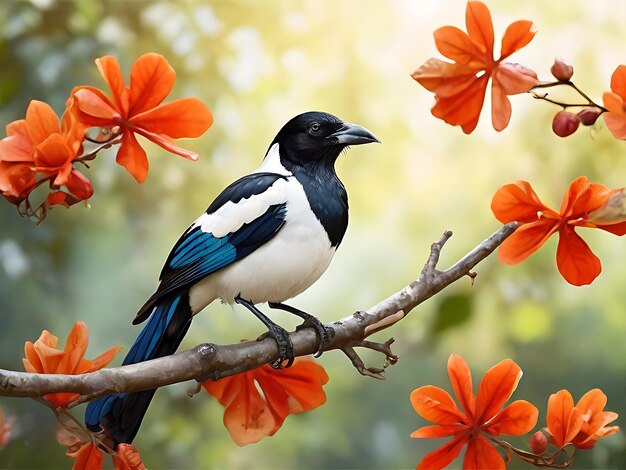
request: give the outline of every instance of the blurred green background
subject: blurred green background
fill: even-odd
[[[292,303],[329,321],[373,305],[417,277],[432,243],[448,228],[456,233],[443,252],[441,267],[447,267],[499,227],[488,206],[498,186],[520,179],[530,180],[544,201],[557,209],[569,182],[583,174],[612,188],[626,184],[626,143],[614,140],[602,124],[563,140],[551,134],[550,125],[555,108],[525,96],[514,96],[511,126],[499,135],[491,127],[488,108],[471,137],[429,115],[434,98],[408,75],[436,52],[431,32],[446,23],[464,27],[464,1],[370,0],[250,1],[201,1],[3,0],[0,4],[0,124],[22,117],[30,99],[47,100],[61,114],[69,90],[79,83],[105,87],[92,61],[108,53],[117,56],[127,77],[133,60],[148,50],[165,54],[179,75],[172,97],[198,96],[214,111],[215,124],[206,135],[183,144],[200,152],[200,160],[193,164],[146,142],[152,167],[146,184],[138,185],[114,160],[114,153],[103,152],[86,173],[96,189],[89,208],[55,209],[40,227],[18,217],[14,207],[0,202],[0,367],[22,370],[23,343],[47,328],[64,340],[75,320],[86,320],[91,330],[89,358],[118,343],[128,347],[140,329],[129,322],[156,286],[161,263],[180,234],[230,181],[257,168],[273,135],[289,118],[306,110],[324,110],[373,130],[384,144],[355,148],[338,162],[338,172],[350,194],[351,223],[346,237],[326,276]],[[427,383],[450,389],[444,366],[453,351],[467,358],[477,382],[487,368],[506,357],[514,358],[525,374],[514,397],[536,403],[541,412],[538,425],[544,425],[548,395],[566,387],[576,398],[598,386],[609,396],[608,409],[626,415],[626,280],[624,239],[586,229],[584,235],[603,262],[603,273],[591,287],[575,288],[565,283],[555,267],[555,238],[526,262],[513,268],[499,264],[494,256],[479,265],[475,286],[463,279],[414,311],[408,318],[376,337],[395,336],[400,362],[388,370],[385,383],[361,377],[342,354],[332,351],[319,360],[330,374],[325,407],[289,419],[275,436],[241,449],[232,443],[222,423],[222,406],[205,394],[187,398],[188,383],[159,391],[135,442],[149,468],[356,468],[377,469],[410,468],[445,440],[413,440],[408,434],[427,423],[415,414],[407,398],[412,390]],[[575,82],[599,100],[616,65],[624,62],[626,4],[620,0],[488,1],[494,17],[497,44],[507,24],[520,18],[533,19],[539,31],[532,44],[512,57],[547,79],[554,56],[561,56],[575,65]],[[18,420],[13,441],[0,454],[0,468],[70,468],[71,462],[54,440],[55,422],[48,410],[30,400],[2,399],[0,405]],[[260,323],[242,309],[212,304],[196,320],[182,347],[205,342],[230,343],[262,333]],[[574,468],[626,468],[626,439],[622,433],[603,440],[594,450],[580,453]],[[274,319],[291,328],[296,324],[288,314],[272,313]],[[382,362],[381,356],[363,353],[374,366]],[[527,468],[516,460],[510,468]]]

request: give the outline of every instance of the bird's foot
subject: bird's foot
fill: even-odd
[[[330,341],[330,339],[334,336],[335,332],[333,328],[328,326],[323,323],[315,316],[308,314],[303,314],[307,316],[302,316],[304,319],[303,323],[296,327],[296,330],[309,327],[314,329],[318,338],[318,348],[314,356],[316,358],[321,356],[325,347]]]
[[[293,346],[289,334],[284,328],[274,324],[269,326],[268,327],[268,331],[259,337],[256,341],[259,341],[269,337],[273,338],[277,342],[279,353],[278,358],[267,364],[276,369],[280,369],[281,367],[288,368],[294,363]],[[283,366],[284,361],[288,362]]]

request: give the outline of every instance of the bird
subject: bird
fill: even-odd
[[[321,354],[333,331],[316,317],[284,303],[309,288],[327,269],[346,232],[348,221],[348,195],[335,170],[335,161],[348,146],[380,142],[375,135],[364,127],[342,120],[329,113],[310,111],[294,117],[282,127],[271,143],[259,168],[229,185],[187,229],[173,247],[160,274],[158,288],[137,313],[133,325],[148,321],[127,353],[122,365],[133,364],[175,353],[190,326],[193,316],[217,299],[228,304],[239,304],[251,311],[268,329],[266,335],[275,339],[279,350],[278,358],[270,364],[273,368],[289,367],[294,359],[288,332],[270,319],[256,305],[267,303],[271,309],[282,309],[304,319],[301,327],[314,327],[319,341],[317,355]],[[93,432],[105,432],[116,444],[133,442],[156,389],[138,392],[106,395],[89,402],[85,414],[86,427]]]

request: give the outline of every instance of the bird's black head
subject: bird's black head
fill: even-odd
[[[322,112],[306,112],[295,117],[285,124],[275,138],[271,145],[278,144],[281,161],[286,167],[297,166],[332,166],[340,154],[347,146],[363,144],[379,141],[371,132],[360,126],[343,121],[330,114]]]

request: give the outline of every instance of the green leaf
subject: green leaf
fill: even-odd
[[[434,323],[432,329],[432,334],[437,335],[449,329],[457,327],[468,322],[471,317],[473,309],[472,298],[469,294],[453,294],[444,298],[442,302],[438,306]]]

